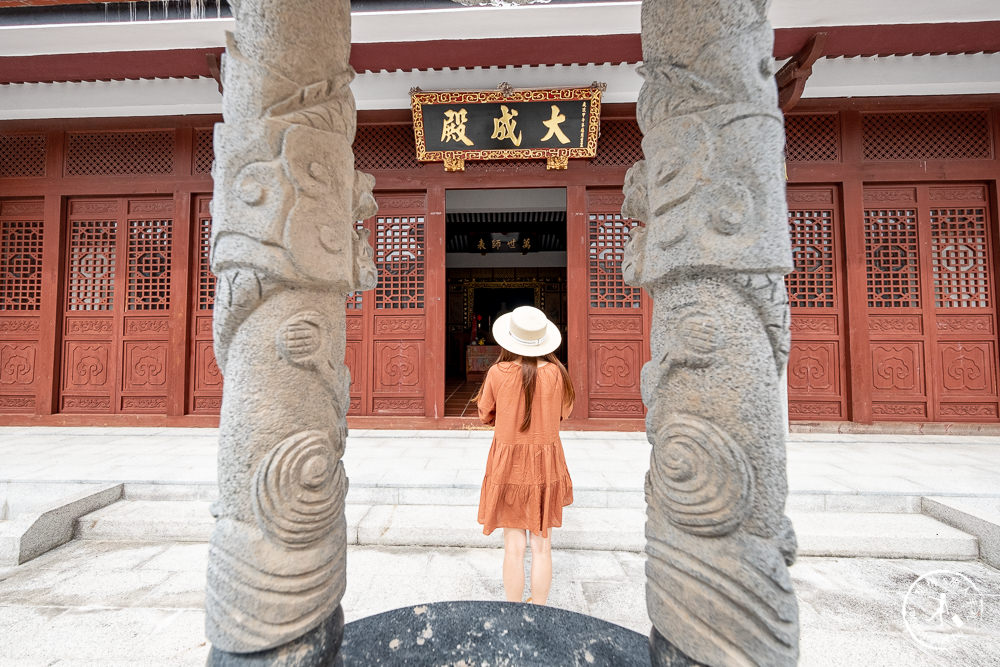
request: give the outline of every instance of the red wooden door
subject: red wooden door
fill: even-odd
[[[829,186],[816,187],[790,186],[787,193],[790,235],[796,269],[785,279],[791,308],[791,345],[788,364],[789,419],[844,420],[848,418],[847,399],[847,378],[844,300],[844,268],[842,242],[842,225],[836,188]]]
[[[426,414],[426,397],[430,373],[441,370],[427,368],[426,279],[426,229],[427,193],[380,195],[376,196],[379,206],[379,214],[363,223],[369,231],[380,281],[373,291],[351,295],[347,302],[347,343],[345,360],[351,373],[351,414],[422,416]]]
[[[640,391],[640,373],[642,365],[648,360],[648,343],[647,300],[642,290],[625,285],[621,272],[621,261],[630,230],[640,223],[622,217],[621,208],[623,197],[620,190],[594,190],[587,193],[588,223],[587,290],[587,383],[589,418],[640,418],[645,414]]]
[[[39,346],[43,324],[40,319],[42,304],[43,199],[11,199],[0,201],[0,413],[35,413],[42,384],[49,379],[38,372]]]
[[[995,421],[1000,417],[997,396],[997,332],[992,240],[985,186],[977,184],[871,186],[865,189],[865,215],[864,224],[867,273],[867,300],[872,371],[872,411],[876,420]]]
[[[110,413],[125,412],[165,414],[167,405],[169,328],[174,199],[144,199],[104,198],[70,200],[67,213],[67,245],[63,309],[62,356],[59,410],[63,412],[88,413]]]
[[[211,195],[193,196],[193,236],[191,247],[195,256],[190,263],[192,274],[190,281],[189,325],[188,402],[187,411],[194,414],[220,414],[223,378],[214,355],[212,327],[215,289],[215,278],[210,269],[210,245],[212,220],[210,211]]]

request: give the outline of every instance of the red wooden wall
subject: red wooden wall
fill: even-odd
[[[790,418],[812,420],[998,421],[997,287],[1000,96],[941,99],[806,101],[786,118],[789,221],[797,268],[788,281],[793,337],[788,376]],[[0,412],[9,423],[214,423],[220,406],[222,379],[212,353],[211,318],[215,283],[208,266],[213,117],[5,122],[0,125]],[[567,191],[568,357],[580,397],[572,420],[597,428],[642,427],[637,376],[648,352],[649,303],[645,295],[623,285],[616,267],[631,222],[619,216],[624,173],[641,155],[633,105],[605,105],[598,158],[571,162],[567,171],[546,171],[542,162],[470,163],[462,174],[415,162],[407,111],[362,113],[355,149],[359,168],[376,175],[380,209],[376,218],[358,223],[370,230],[382,281],[377,290],[348,298],[347,362],[352,371],[351,412],[365,423],[441,425],[444,397],[444,193],[451,188],[565,187]]]

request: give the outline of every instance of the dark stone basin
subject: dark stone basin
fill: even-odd
[[[629,629],[585,615],[552,607],[517,603],[484,601],[456,601],[436,603],[396,609],[354,621],[345,626],[340,656],[345,666],[364,665],[440,665],[478,667],[485,665],[551,666],[558,665],[611,665],[625,667],[650,665],[648,638]]]

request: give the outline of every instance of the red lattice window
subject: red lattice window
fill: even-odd
[[[197,310],[212,310],[214,306],[215,285],[216,279],[210,268],[211,234],[212,218],[205,216],[198,219],[198,273],[197,278],[198,300]]]
[[[70,133],[66,136],[66,157],[65,172],[67,176],[92,175],[168,174],[173,173],[174,131],[139,131],[134,132]]]
[[[346,302],[346,309],[351,310],[358,310],[362,308],[363,304],[363,292],[359,291],[355,291],[347,295]],[[355,230],[362,230],[364,225],[363,221],[356,221],[355,226]]]
[[[984,208],[946,208],[930,210],[933,278],[936,308],[989,308],[991,304],[988,267],[989,257],[988,232]]]
[[[24,220],[0,221],[0,311],[32,311],[40,309],[42,282],[42,273],[43,224],[41,220],[28,221]]]
[[[358,127],[353,147],[356,168],[363,171],[372,170],[389,170],[414,169],[423,166],[415,157],[415,137],[412,125],[363,125]]]
[[[795,271],[785,278],[791,306],[812,308],[835,307],[836,303],[835,287],[833,215],[831,211],[815,211],[796,210],[788,212],[791,241],[795,265]]]
[[[46,172],[46,138],[44,134],[1,134],[0,139],[0,177],[37,177],[44,176]]]
[[[600,133],[597,155],[592,159],[592,164],[603,166],[630,166],[643,159],[643,154],[641,145],[642,135],[637,123],[634,119],[621,119],[619,120],[602,120],[600,127]]]
[[[868,306],[874,308],[916,308],[920,306],[920,286],[918,264],[918,240],[916,212],[912,209],[896,210],[865,210],[864,228],[866,257]]]
[[[422,308],[424,304],[425,261],[424,256],[425,241],[424,216],[376,217],[375,234],[375,260],[379,275],[379,283],[375,291],[375,304],[377,308],[396,309]]]
[[[194,143],[192,173],[197,174],[210,174],[214,159],[213,129],[197,129],[194,134]]]
[[[615,214],[598,213],[589,215],[589,257],[588,268],[590,304],[591,308],[641,308],[641,289],[625,286],[621,272],[621,263],[630,230],[640,223]]]
[[[68,266],[67,310],[101,311],[112,310],[115,286],[116,246],[117,220],[71,220]]]
[[[815,115],[790,115],[785,117],[785,130],[786,134],[785,157],[788,162],[836,162],[840,160],[839,118],[838,114],[817,114]]]
[[[969,111],[965,112],[892,113],[863,114],[863,152],[865,160],[981,159],[992,159],[992,142],[988,111]]]
[[[164,310],[170,307],[170,290],[172,235],[172,220],[128,220],[128,295],[127,306],[128,310]]]

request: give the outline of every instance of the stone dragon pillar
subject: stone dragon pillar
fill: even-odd
[[[787,566],[794,561],[797,541],[784,509],[787,493],[781,377],[789,351],[789,312],[783,277],[792,269],[783,177],[783,124],[773,76],[772,31],[767,18],[768,0],[644,0],[642,7],[643,84],[636,107],[645,159],[634,166],[626,176],[624,215],[646,223],[633,231],[622,265],[625,282],[645,288],[654,301],[650,362],[642,369],[642,394],[648,408],[647,433],[653,450],[647,480],[647,606],[653,625],[650,644],[653,665],[791,665],[798,658],[798,610]]]
[[[229,33],[223,65],[223,121],[215,130],[212,268],[217,277],[214,323],[215,354],[225,377],[218,461],[219,499],[212,507],[217,521],[210,543],[206,605],[206,633],[213,646],[209,664],[327,664],[340,645],[344,620],[340,604],[345,588],[346,529],[344,505],[348,482],[341,460],[345,447],[349,376],[345,363],[345,295],[375,286],[376,273],[366,233],[356,231],[354,222],[375,214],[371,176],[355,171],[352,145],[357,124],[351,88],[349,0],[231,0],[236,18],[235,33]]]

